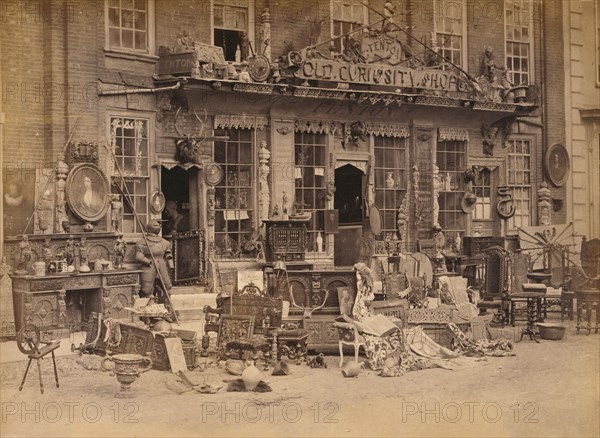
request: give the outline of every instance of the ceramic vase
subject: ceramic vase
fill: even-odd
[[[242,373],[241,377],[245,387],[247,391],[253,391],[257,387],[260,382],[262,377],[261,373],[255,365],[253,361],[246,361],[246,367]]]
[[[388,172],[387,175],[387,179],[386,177],[385,184],[386,188],[394,188],[395,184],[395,182],[392,176],[393,174],[393,172]]]
[[[363,368],[363,363],[355,362],[351,362],[353,361],[347,363],[345,367],[342,370],[342,375],[345,377],[357,377],[360,373]]]

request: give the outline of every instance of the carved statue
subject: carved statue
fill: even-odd
[[[111,219],[113,231],[120,231],[121,216],[121,212],[122,204],[120,195],[116,194],[111,194]]]
[[[16,273],[20,275],[27,275],[27,264],[32,260],[33,251],[27,235],[23,235],[23,240],[19,244],[20,257],[19,260]]]
[[[123,235],[124,234],[120,233],[117,235],[117,239],[114,244],[115,258],[115,263],[114,265],[115,269],[123,269],[123,264],[125,253],[125,246],[126,244],[123,239]]]
[[[439,203],[438,199],[439,193],[442,187],[443,182],[437,164],[434,164],[433,177],[433,223],[434,227],[439,225]]]

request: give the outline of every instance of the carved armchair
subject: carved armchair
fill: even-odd
[[[492,246],[486,250],[484,265],[485,272],[484,279],[484,289],[480,299],[476,306],[484,313],[491,309],[495,310],[494,322],[499,323],[503,326],[509,319],[509,304],[508,283],[509,259],[507,251],[499,246]]]

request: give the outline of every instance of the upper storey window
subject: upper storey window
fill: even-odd
[[[464,1],[451,0],[441,0],[434,2],[435,12],[435,27],[436,43],[442,56],[454,64],[463,68],[466,64],[465,38],[466,40],[466,5]]]
[[[368,10],[363,4],[369,2],[366,0],[331,0],[332,36],[337,51],[341,53],[345,53],[347,41],[342,36],[367,24]]]
[[[108,0],[106,4],[107,42],[108,49],[141,53],[150,53],[152,48],[152,41],[154,2],[151,0]]]
[[[216,0],[213,5],[214,45],[223,48],[226,61],[245,61],[249,54],[249,43],[251,40],[250,17],[252,10],[248,1],[240,0],[232,1],[226,0]]]
[[[532,34],[531,21],[533,14],[533,6],[529,0],[505,0],[505,24],[506,46],[506,59],[507,73],[512,80],[513,84],[518,85],[522,84],[527,85],[531,83],[532,47]]]

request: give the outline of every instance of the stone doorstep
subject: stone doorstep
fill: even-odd
[[[174,286],[170,291],[171,296],[172,295],[181,295],[198,294],[202,294],[207,292],[207,288],[203,286]]]

